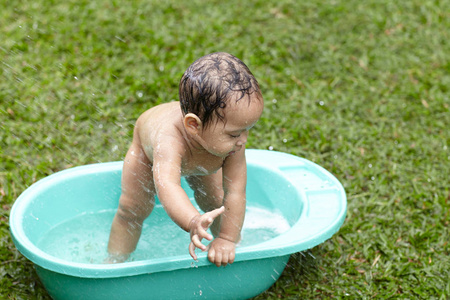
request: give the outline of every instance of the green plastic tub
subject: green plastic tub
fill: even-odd
[[[245,299],[255,296],[269,288],[280,276],[291,254],[311,248],[330,238],[342,226],[346,213],[346,196],[343,187],[335,177],[323,168],[307,160],[281,152],[262,150],[247,150],[248,175],[246,220],[244,224],[242,243],[237,247],[235,263],[219,268],[209,262],[206,253],[198,253],[198,261],[194,262],[188,253],[189,234],[176,227],[158,203],[152,215],[146,220],[136,254],[129,262],[118,264],[103,264],[101,259],[106,255],[106,246],[109,230],[121,191],[120,187],[122,162],[101,163],[73,168],[56,173],[41,180],[29,187],[16,201],[11,211],[10,220],[11,233],[17,249],[34,264],[40,279],[53,299],[186,299],[195,298],[218,299]],[[194,196],[183,179],[182,184],[189,196]],[[164,245],[156,248],[156,240]]]

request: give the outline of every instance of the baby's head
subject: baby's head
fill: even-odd
[[[186,71],[181,79],[179,87],[179,93],[180,103],[183,114],[193,113],[199,117],[204,127],[208,127],[211,123],[221,121],[225,122],[225,117],[224,110],[231,101],[248,101],[249,106],[252,101],[263,101],[262,95],[257,81],[247,66],[240,60],[231,54],[221,52],[210,54],[202,57],[194,62]]]

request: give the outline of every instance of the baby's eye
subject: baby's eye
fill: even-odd
[[[241,134],[235,135],[231,134],[229,135],[233,138],[237,138],[240,137]]]

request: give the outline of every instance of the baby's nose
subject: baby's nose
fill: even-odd
[[[246,144],[248,135],[248,132],[244,132],[246,133],[242,133],[239,139],[236,144],[239,146],[241,146],[245,144]]]

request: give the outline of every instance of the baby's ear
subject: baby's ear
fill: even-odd
[[[198,116],[192,113],[189,113],[184,116],[184,121],[183,123],[185,128],[189,133],[193,135],[198,134],[202,127],[202,122]]]

